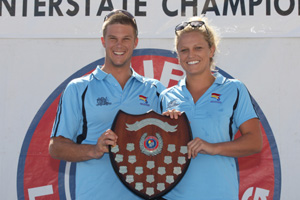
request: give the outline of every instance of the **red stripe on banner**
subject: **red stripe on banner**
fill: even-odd
[[[60,95],[51,105],[44,114],[35,130],[30,143],[28,150],[25,164],[24,175],[24,192],[25,200],[29,199],[28,190],[38,190],[38,188],[42,189],[47,186],[51,186],[53,190],[53,194],[46,194],[48,193],[45,189],[44,194],[35,199],[41,200],[46,199],[59,199],[58,184],[58,174],[60,161],[51,158],[48,152],[48,148],[49,144],[52,127],[56,114],[56,109],[59,102]]]
[[[252,194],[249,198],[245,198],[248,200],[253,200],[255,195],[260,195],[258,191],[269,191],[268,198],[266,199],[273,199],[274,189],[274,169],[272,153],[268,139],[264,129],[261,124],[261,128],[263,139],[263,148],[260,153],[245,157],[239,158],[238,159],[240,182],[240,192],[239,199],[244,199],[242,198],[246,191]],[[241,133],[238,131],[236,138],[240,137]]]

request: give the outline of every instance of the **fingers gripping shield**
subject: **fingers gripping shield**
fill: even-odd
[[[118,136],[118,140],[117,145],[109,148],[110,159],[114,170],[123,184],[137,195],[145,199],[150,200],[158,198],[170,191],[181,179],[184,175],[189,165],[190,161],[187,155],[187,144],[192,138],[191,130],[185,112],[180,116],[178,120],[163,116],[153,111],[140,115],[131,115],[119,110],[115,118],[112,129]]]

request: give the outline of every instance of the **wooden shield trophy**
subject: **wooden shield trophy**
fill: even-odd
[[[137,195],[148,200],[152,200],[161,197],[171,190],[181,179],[184,175],[189,165],[190,161],[187,155],[187,143],[192,139],[192,135],[189,123],[185,113],[184,113],[177,119],[170,119],[169,117],[163,116],[153,111],[140,115],[130,115],[120,110],[116,116],[111,129],[118,135],[117,145],[109,148],[110,159],[114,170],[124,185]]]

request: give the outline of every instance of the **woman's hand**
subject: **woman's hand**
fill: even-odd
[[[173,110],[169,110],[167,111],[162,113],[162,115],[167,116],[168,116],[172,119],[178,119],[179,116],[181,116],[182,112],[178,111],[179,110],[171,109]]]
[[[215,149],[214,144],[209,143],[204,140],[201,139],[197,137],[196,138],[189,142],[187,146],[188,146],[188,158],[190,159],[191,157],[194,158],[198,155],[198,153],[204,154],[215,155]]]

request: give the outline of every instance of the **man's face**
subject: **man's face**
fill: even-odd
[[[131,61],[132,54],[134,49],[137,45],[139,40],[135,37],[135,33],[133,27],[129,25],[119,24],[113,24],[107,26],[107,31],[105,36],[101,38],[103,46],[104,46],[106,53],[106,59],[105,64],[117,67],[129,66]]]

